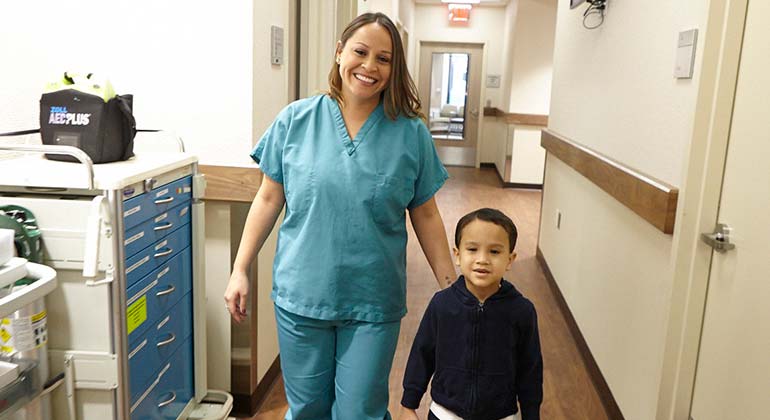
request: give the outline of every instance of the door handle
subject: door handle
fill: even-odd
[[[732,229],[727,225],[722,223],[718,223],[713,233],[701,233],[701,240],[718,252],[723,253],[729,250],[735,249],[735,244],[730,242],[730,236]]]

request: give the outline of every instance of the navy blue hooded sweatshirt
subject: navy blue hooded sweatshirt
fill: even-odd
[[[542,399],[542,364],[536,312],[532,303],[517,291],[511,283],[502,279],[500,289],[482,304],[467,288],[464,276],[460,277],[452,286],[435,294],[428,306],[421,322],[410,353],[403,382],[404,391],[401,403],[404,407],[417,409],[432,375],[431,396],[434,401],[466,420],[497,420],[516,413],[518,399],[523,420],[540,420],[539,412]]]

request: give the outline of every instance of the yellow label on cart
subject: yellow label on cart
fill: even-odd
[[[129,335],[137,328],[144,323],[147,319],[147,299],[146,295],[144,295],[128,307],[127,312],[127,329]]]
[[[4,328],[0,328],[0,339],[5,343],[9,342],[9,341],[11,337],[10,333]]]
[[[36,314],[31,317],[31,322],[34,323],[38,322],[43,319],[47,317],[47,313],[45,310]]]

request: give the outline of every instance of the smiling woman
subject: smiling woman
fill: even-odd
[[[293,102],[281,112],[250,154],[265,175],[248,216],[230,280],[224,297],[232,317],[239,323],[249,315],[244,311],[249,290],[247,271],[285,205],[285,214],[281,224],[273,270],[273,290],[281,363],[289,410],[288,419],[335,418],[369,420],[388,418],[388,378],[399,334],[400,321],[406,312],[406,210],[421,246],[442,288],[456,278],[443,222],[433,197],[449,177],[436,153],[430,133],[421,117],[417,92],[406,67],[402,43],[394,24],[382,13],[369,13],[358,16],[347,26],[335,47],[335,59],[329,75],[329,93]]]

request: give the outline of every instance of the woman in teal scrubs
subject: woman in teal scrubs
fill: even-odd
[[[329,75],[330,93],[296,101],[282,110],[251,154],[265,175],[247,218],[239,250],[225,295],[226,306],[238,323],[246,317],[246,297],[249,291],[247,271],[285,204],[286,210],[279,232],[273,271],[272,298],[275,304],[281,363],[289,408],[285,419],[388,420],[388,378],[399,334],[400,321],[406,312],[406,210],[426,257],[442,289],[456,278],[444,226],[433,196],[449,177],[436,153],[432,138],[421,117],[419,97],[407,69],[400,36],[390,19],[380,13],[367,13],[350,22],[337,44],[334,64]]]

